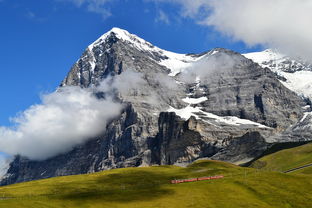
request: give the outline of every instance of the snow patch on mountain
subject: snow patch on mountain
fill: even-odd
[[[193,98],[187,97],[181,100],[185,102],[185,103],[192,104],[198,104],[203,102],[209,99],[206,98],[208,97]]]
[[[262,128],[271,128],[266,126],[259,123],[255,122],[245,119],[241,119],[237,117],[231,116],[224,116],[224,117],[203,111],[200,107],[193,107],[189,105],[187,107],[180,109],[176,109],[171,106],[168,110],[168,112],[174,112],[179,116],[184,119],[187,120],[192,116],[193,116],[197,119],[199,119],[210,124],[219,126],[222,125],[226,125],[241,126],[245,125],[253,127]]]
[[[312,100],[312,72],[310,71],[297,71],[299,72],[291,73],[281,72],[281,75],[288,80],[284,81],[281,82],[288,88],[295,92],[299,95],[303,97],[310,98],[308,99]]]
[[[192,66],[192,64],[202,58],[203,57],[194,57],[189,55],[183,54],[179,54],[163,50],[162,53],[162,54],[166,56],[167,58],[159,62],[159,64],[168,68],[172,72],[168,75],[171,76],[175,76],[179,73]]]
[[[312,129],[312,112],[305,112],[303,117],[301,119],[294,127],[292,130],[295,131],[301,131],[301,132],[305,130],[311,131]]]
[[[89,63],[91,66],[90,72],[91,71],[93,73],[95,69],[96,65],[96,61],[93,51],[89,49],[92,59],[89,61]]]

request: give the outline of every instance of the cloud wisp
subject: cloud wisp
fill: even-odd
[[[84,7],[88,10],[87,11],[95,13],[101,15],[104,20],[112,15],[109,8],[108,8],[107,4],[113,0],[56,0],[59,1],[70,2],[74,4],[76,6],[80,8],[80,7]]]
[[[221,52],[215,52],[215,54],[205,57],[198,61],[188,68],[183,71],[182,72],[179,76],[181,80],[182,81],[186,83],[191,83],[189,84],[196,82],[196,80],[200,80],[205,83],[209,83],[216,79],[216,77],[225,73],[229,74],[234,72],[235,70],[235,66],[243,60],[243,58],[239,56],[233,55],[229,55],[225,53]]]
[[[75,146],[84,142],[89,139],[99,135],[104,131],[108,121],[118,115],[119,115],[122,108],[122,105],[113,101],[110,97],[103,99],[98,99],[94,94],[93,89],[83,89],[79,87],[63,87],[56,92],[42,96],[42,104],[32,106],[14,118],[13,119],[15,126],[10,128],[6,127],[0,127],[0,150],[8,154],[13,155],[19,154],[34,160],[43,160],[61,153],[65,153]]]
[[[13,159],[12,157],[7,157],[0,155],[0,179],[1,181],[3,177],[4,177],[8,170]]]
[[[164,23],[168,25],[170,24],[170,20],[168,15],[162,10],[159,10],[158,12],[158,16],[156,17],[155,22],[160,22]]]
[[[181,16],[194,18],[198,24],[211,26],[223,34],[236,40],[243,41],[250,46],[260,45],[277,49],[284,53],[294,56],[298,56],[306,59],[312,61],[312,46],[312,31],[310,21],[312,18],[312,1],[308,0],[298,0],[296,1],[290,0],[212,0],[149,0],[156,2],[174,3],[181,6]]]

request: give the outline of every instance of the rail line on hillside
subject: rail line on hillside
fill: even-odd
[[[208,180],[212,180],[224,178],[224,176],[222,175],[216,175],[218,176],[213,176],[203,177],[197,178],[183,179],[175,180],[171,180],[171,184],[176,184],[181,183],[192,182],[201,181]]]
[[[302,166],[290,169],[291,170],[283,171],[283,173],[288,173],[296,171],[302,169],[309,167],[312,167],[312,163],[310,164],[309,164]]]

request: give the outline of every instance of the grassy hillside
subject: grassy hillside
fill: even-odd
[[[280,151],[263,157],[259,159],[252,163],[250,167],[253,167],[268,170],[284,171],[301,166],[312,163],[312,143],[310,143],[297,147]]]
[[[307,167],[307,168],[295,171],[290,174],[301,174],[312,175],[312,167]]]
[[[171,166],[166,166],[139,168],[131,168],[111,170],[93,174],[62,177],[17,184],[3,187],[0,188],[0,207],[30,207],[34,208],[41,207],[91,207],[124,208],[140,207],[145,208],[152,207],[177,208],[190,207],[217,208],[242,207],[277,208],[300,207],[304,208],[311,207],[312,195],[312,181],[310,175],[295,175],[264,171],[248,168],[244,168],[221,162],[211,161],[199,161],[186,168]],[[169,184],[170,180],[205,176],[220,175],[225,175],[224,179],[177,184]]]

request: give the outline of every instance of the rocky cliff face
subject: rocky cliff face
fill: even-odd
[[[305,113],[301,120],[294,125],[288,127],[287,130],[271,137],[271,140],[284,142],[287,141],[291,142],[294,141],[302,140],[302,141],[311,139],[311,133],[312,128],[311,124],[312,122],[311,111],[312,89],[312,64],[299,58],[290,57],[281,53],[276,50],[272,49],[268,49],[261,52],[256,52],[243,55],[257,63],[264,68],[270,69],[285,87],[291,90],[308,103],[304,108],[306,112]]]
[[[124,108],[121,114],[115,119],[109,122],[104,133],[73,149],[67,153],[53,157],[44,161],[32,161],[22,156],[16,156],[1,184],[7,184],[64,175],[88,173],[115,168],[155,165],[174,164],[186,164],[200,158],[211,158],[237,163],[246,162],[262,154],[273,141],[283,142],[283,140],[309,140],[309,136],[301,137],[284,137],[289,128],[300,125],[305,129],[308,124],[301,121],[309,109],[303,107],[308,105],[303,99],[285,87],[269,69],[264,69],[259,65],[239,54],[229,50],[218,48],[203,54],[191,55],[177,54],[160,49],[134,35],[120,29],[114,28],[89,46],[73,67],[62,83],[60,87],[75,85],[84,88],[99,86],[104,80],[113,80],[122,77],[131,81],[135,77],[135,82],[125,86],[126,90],[119,85],[111,92],[118,101],[124,104]]]

